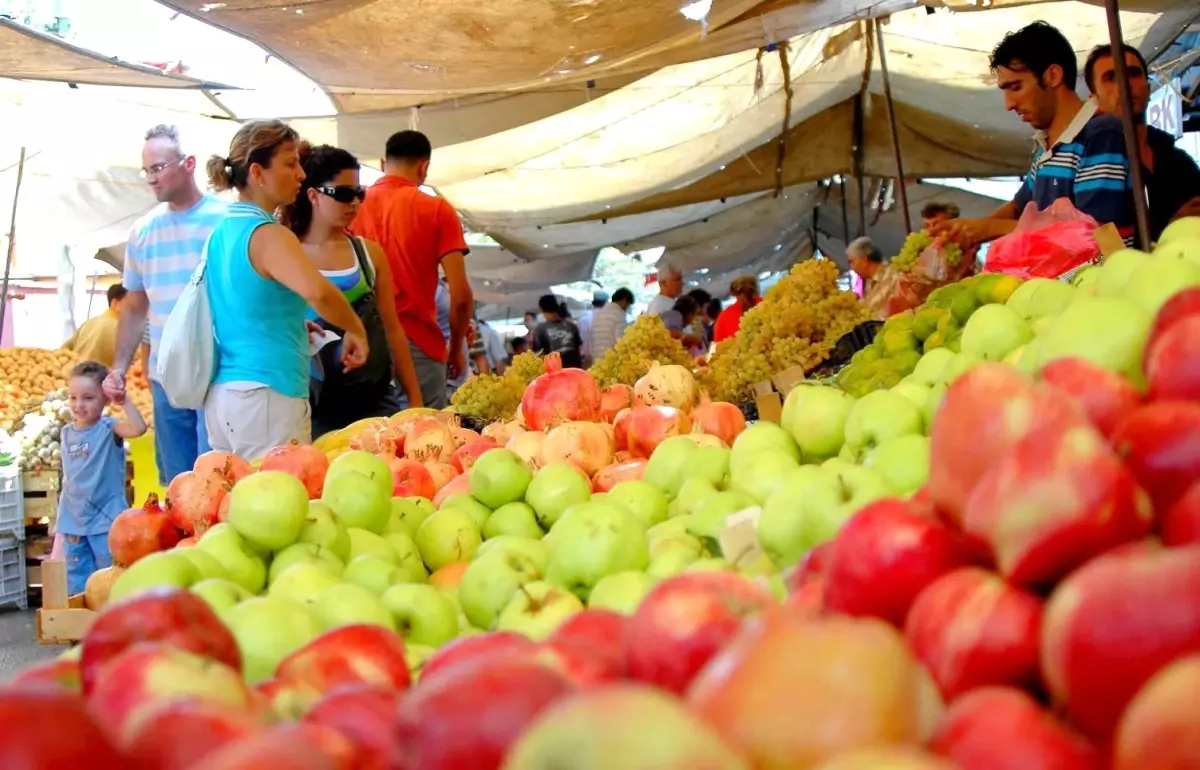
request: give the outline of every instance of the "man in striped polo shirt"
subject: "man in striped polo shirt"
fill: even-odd
[[[191,470],[198,455],[210,449],[202,411],[172,408],[161,385],[153,379],[157,348],[165,321],[200,260],[209,233],[224,216],[227,204],[200,191],[195,179],[196,157],[183,152],[177,128],[160,124],[147,132],[142,153],[142,172],[159,204],[133,226],[127,242],[123,281],[128,293],[121,308],[115,366],[105,383],[105,392],[119,401],[124,397],[125,375],[147,332],[150,346],[149,371],[153,400],[155,447],[160,483],[165,486],[179,473]]]
[[[1004,96],[1006,108],[1036,129],[1032,163],[1015,198],[985,219],[954,219],[937,223],[930,232],[968,247],[1012,233],[1027,203],[1034,202],[1041,211],[1060,198],[1068,198],[1078,210],[1101,222],[1114,224],[1128,244],[1133,241],[1135,218],[1128,162],[1120,118],[1099,112],[1095,100],[1082,101],[1075,90],[1079,70],[1074,50],[1059,30],[1040,20],[1006,36],[992,52],[990,65]]]

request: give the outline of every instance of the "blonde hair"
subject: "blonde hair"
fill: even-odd
[[[287,142],[297,142],[299,137],[296,131],[282,121],[276,120],[249,121],[239,129],[232,139],[228,157],[211,156],[205,165],[209,183],[214,190],[221,191],[232,189],[242,190],[248,185],[250,168],[254,163],[267,168],[280,147]]]

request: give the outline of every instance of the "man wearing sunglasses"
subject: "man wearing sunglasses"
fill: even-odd
[[[428,175],[432,149],[428,138],[416,131],[400,131],[387,140],[383,168],[385,175],[369,188],[350,231],[381,245],[392,269],[397,313],[408,339],[425,406],[442,409],[448,404],[447,383],[466,371],[465,339],[473,305],[473,296],[466,274],[464,257],[468,252],[461,223],[452,205],[444,199],[420,191]],[[439,284],[439,265],[445,275],[450,297],[449,342],[439,328],[436,298]]]
[[[148,332],[150,351],[147,363],[153,399],[155,451],[160,483],[165,486],[178,474],[192,469],[198,455],[210,449],[202,411],[172,408],[160,384],[152,380],[156,354],[164,323],[199,262],[209,234],[226,213],[226,204],[213,196],[202,193],[195,180],[196,157],[183,152],[177,128],[162,124],[147,131],[142,152],[142,174],[159,204],[133,226],[127,241],[123,280],[127,293],[120,305],[115,364],[104,384],[104,393],[120,404],[125,396],[125,375]]]

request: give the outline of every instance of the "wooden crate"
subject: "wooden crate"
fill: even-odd
[[[85,607],[83,595],[69,596],[67,592],[67,578],[65,561],[57,559],[48,559],[43,562],[41,570],[43,606],[37,611],[36,628],[38,644],[61,645],[72,644],[82,639],[98,613]]]
[[[24,514],[27,526],[45,520],[52,522],[57,516],[59,492],[61,488],[61,473],[57,471],[27,471],[22,474],[22,482]]]

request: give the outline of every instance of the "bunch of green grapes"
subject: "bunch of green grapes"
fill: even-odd
[[[677,364],[692,370],[694,362],[680,342],[672,337],[658,316],[643,314],[628,326],[614,347],[610,349],[589,369],[589,373],[604,387],[619,383],[632,386],[649,371],[651,364]]]
[[[513,419],[519,407],[526,383],[516,374],[497,375],[488,373],[470,377],[451,397],[451,403],[458,413],[488,422]]]
[[[870,309],[852,292],[840,291],[814,305],[813,312],[817,329],[820,335],[819,339],[834,343],[844,335],[859,325],[871,319]]]
[[[923,231],[916,231],[908,235],[898,255],[893,258],[890,263],[893,269],[903,273],[911,270],[917,259],[924,250],[933,243],[933,238]]]
[[[947,265],[951,267],[956,267],[962,262],[963,254],[962,248],[959,244],[952,242],[947,242],[941,248],[941,252],[945,259]]]
[[[545,362],[543,357],[531,351],[527,351],[514,356],[511,366],[506,370],[512,373],[522,381],[527,384],[546,372]]]

